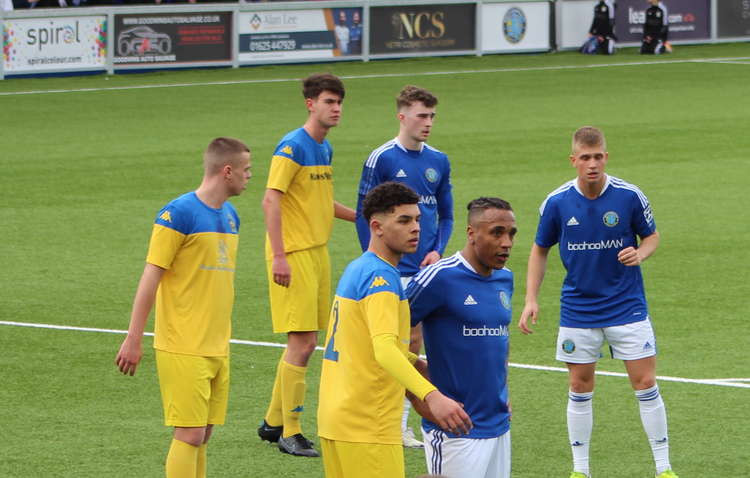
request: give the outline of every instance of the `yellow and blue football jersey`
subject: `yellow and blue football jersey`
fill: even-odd
[[[332,159],[333,151],[329,142],[325,140],[321,143],[316,142],[303,128],[299,128],[285,135],[277,146],[272,158],[268,181],[266,187],[284,193],[281,204],[283,243],[287,253],[311,248],[327,244],[331,234],[334,215],[333,204]],[[271,257],[271,250],[267,238],[266,243],[266,256]]]
[[[399,350],[406,355],[408,349],[410,326],[409,308],[400,281],[400,274],[398,270],[372,252],[367,252],[349,264],[339,281],[329,321],[321,375],[318,415],[318,429],[320,437],[340,441],[388,444],[401,444],[400,418],[403,407],[404,387],[378,364],[374,356],[372,338],[382,334],[393,334],[397,336]]]
[[[238,243],[239,218],[233,206],[226,201],[219,209],[211,208],[202,202],[193,191],[172,201],[158,213],[153,229],[146,262],[165,269],[157,292],[156,303],[156,318],[154,348],[169,352],[205,356],[227,356],[231,331],[231,317],[234,299],[234,276]]]

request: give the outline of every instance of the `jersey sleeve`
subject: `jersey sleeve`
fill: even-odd
[[[364,164],[358,190],[358,197],[356,211],[356,219],[355,224],[362,252],[368,249],[370,235],[369,224],[363,215],[363,202],[368,192],[383,181],[381,174],[378,168],[378,164],[382,164],[383,158],[376,162],[373,162],[374,151]]]
[[[438,219],[438,240],[436,249],[442,257],[452,234],[453,222],[453,206],[452,185],[450,179],[450,165],[446,156],[446,167],[439,187],[437,191]]]
[[[547,248],[556,244],[559,240],[560,235],[559,216],[557,212],[557,208],[554,202],[547,200],[540,208],[540,217],[535,242],[538,246]]]
[[[646,196],[639,190],[637,190],[634,199],[634,212],[632,216],[632,227],[638,236],[642,238],[652,235],[656,230],[656,226],[651,206]]]
[[[360,302],[370,333],[371,338],[383,334],[390,334],[399,335],[399,309],[401,298],[400,278],[391,270],[377,270],[372,273],[365,284],[366,289]]]
[[[189,231],[189,227],[190,219],[189,215],[173,205],[169,204],[159,211],[152,229],[152,232],[146,261],[151,264],[155,265],[164,269],[170,269],[173,261],[185,238]]]
[[[301,157],[304,153],[295,143],[286,141],[279,144],[272,157],[268,180],[266,187],[268,189],[274,189],[286,193],[295,176],[300,169],[303,161]]]
[[[411,325],[414,326],[421,322],[433,312],[439,306],[442,295],[439,292],[439,279],[431,274],[433,266],[428,266],[419,273],[409,284],[406,291],[406,296],[409,301],[411,316]],[[427,281],[431,276],[431,280]]]

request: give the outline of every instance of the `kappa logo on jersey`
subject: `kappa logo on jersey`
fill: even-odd
[[[370,287],[370,289],[391,285],[381,276],[376,276],[372,283]]]
[[[575,217],[576,216],[572,216],[569,220],[568,219],[567,226],[575,226],[579,225],[579,223]]]
[[[464,305],[478,305],[478,304],[474,298],[473,299],[472,295],[468,295],[465,300],[464,303]]]
[[[293,157],[293,151],[291,147],[287,145],[281,151],[281,152],[290,156],[291,157]]]
[[[171,216],[169,211],[164,211],[159,217],[160,219],[171,223],[172,221]]]
[[[403,169],[400,169],[397,173],[395,177],[400,178],[406,178],[407,176]]]

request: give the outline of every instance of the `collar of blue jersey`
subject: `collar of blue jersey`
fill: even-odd
[[[411,150],[407,150],[400,142],[398,138],[399,137],[397,137],[393,140],[396,145],[405,152],[407,152]],[[423,151],[425,143],[424,142],[420,142],[420,147],[419,151],[420,153]]]
[[[604,173],[606,177],[605,183],[603,188],[602,189],[599,194],[600,198],[608,188],[610,184],[610,176],[605,173]],[[577,192],[583,196],[586,196],[580,188],[578,182],[578,178],[576,178],[573,182],[575,188]]]

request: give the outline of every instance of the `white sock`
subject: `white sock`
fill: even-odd
[[[585,474],[589,477],[589,448],[593,425],[593,409],[592,404],[593,392],[583,393],[577,393],[570,390],[567,411],[567,422],[569,438],[573,457],[573,471]]]
[[[648,438],[652,451],[655,463],[657,475],[663,472],[671,469],[669,458],[668,427],[665,407],[657,385],[648,389],[635,391],[635,395],[639,402],[640,414],[644,430]]]
[[[409,413],[411,406],[411,402],[406,398],[404,398],[404,403],[402,416],[401,423],[401,428],[402,432],[406,431],[408,425],[408,421]]]

